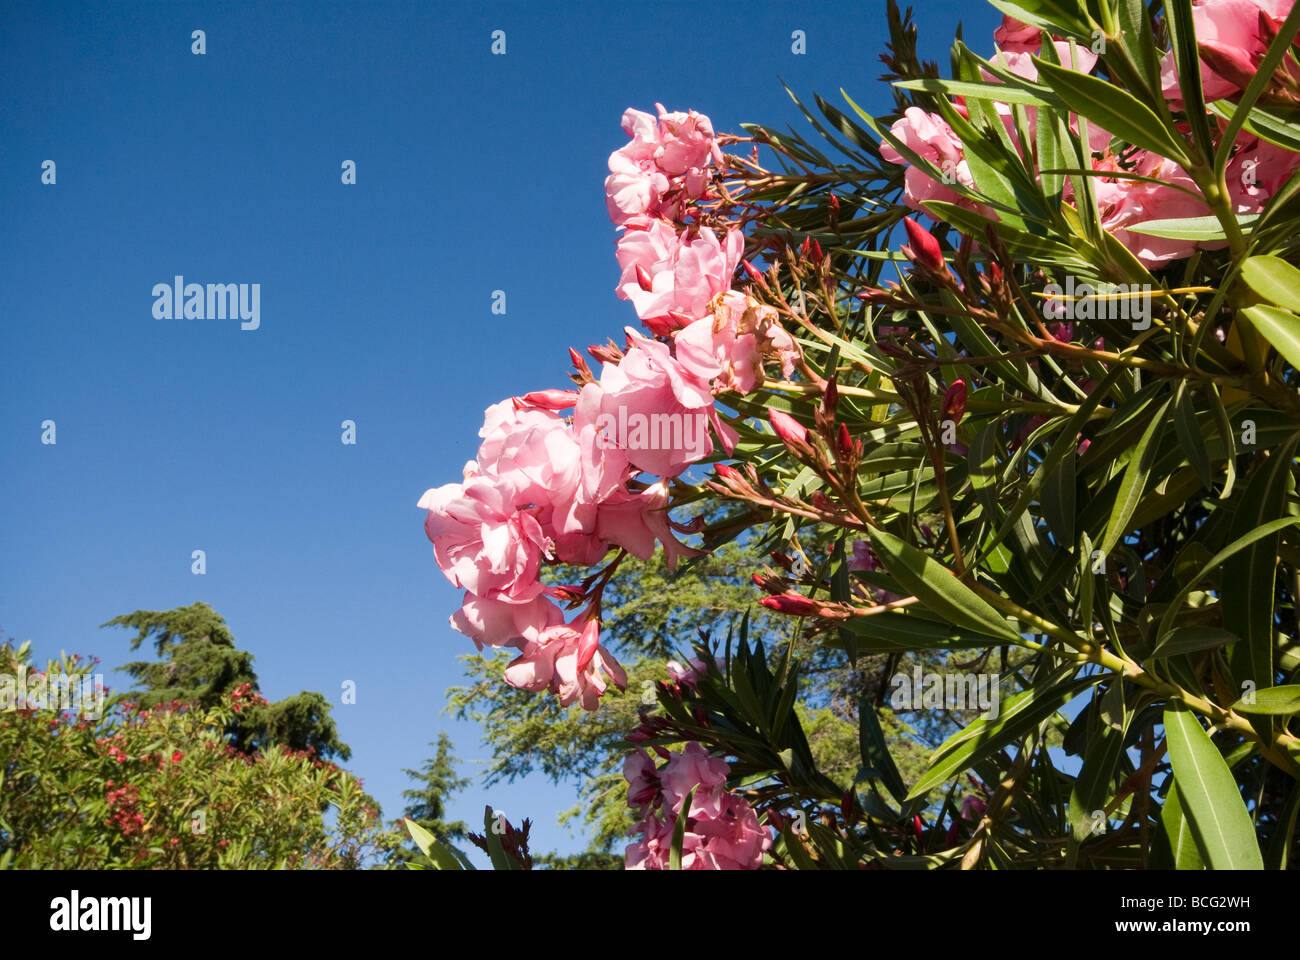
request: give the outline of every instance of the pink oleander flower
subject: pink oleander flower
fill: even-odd
[[[1025,53],[1037,53],[1041,45],[1041,31],[1036,27],[1024,23],[1008,15],[1004,15],[1000,27],[994,32],[994,40],[998,47],[1006,52]]]
[[[1235,154],[1227,167],[1226,178],[1229,193],[1236,213],[1257,213],[1262,211],[1300,164],[1300,154],[1249,135],[1244,134],[1238,138]]]
[[[607,206],[612,221],[621,227],[631,220],[645,217],[675,220],[681,216],[685,201],[703,198],[708,186],[711,165],[723,161],[709,117],[693,112],[669,112],[657,103],[658,117],[630,108],[623,114],[622,127],[632,140],[611,155],[609,161],[610,174],[605,183]]]
[[[756,869],[762,865],[763,853],[772,847],[771,833],[759,824],[757,814],[743,798],[724,789],[729,765],[720,758],[712,757],[697,743],[688,743],[681,753],[671,755],[663,768],[656,770],[652,759],[642,751],[625,761],[623,774],[630,784],[628,802],[643,818],[634,830],[641,837],[625,849],[625,869],[668,869],[675,822],[688,793],[695,788],[682,845],[682,868],[719,870]]]
[[[446,485],[428,490],[417,505],[426,511],[425,533],[433,544],[438,565],[453,584],[481,597],[515,603],[525,603],[538,597],[543,589],[536,576],[546,545],[542,527],[531,513],[516,510],[507,490],[493,478],[471,475],[463,483]]]
[[[1237,96],[1252,80],[1273,36],[1293,5],[1294,0],[1194,0],[1192,11],[1194,28],[1200,53],[1202,82],[1206,102]],[[1169,52],[1162,61],[1162,84],[1165,95],[1180,107],[1182,102],[1174,56]],[[1296,64],[1291,57],[1281,68],[1295,80]]]
[[[1126,227],[1146,221],[1202,217],[1211,214],[1208,207],[1195,193],[1195,184],[1182,168],[1172,161],[1147,151],[1141,151],[1134,155],[1134,172],[1163,182],[1152,183],[1122,178],[1111,181],[1100,178],[1096,181],[1095,190],[1103,225],[1148,268],[1189,256],[1199,246],[1195,241],[1154,237],[1130,232]]]
[[[629,462],[638,469],[664,477],[675,477],[691,464],[699,461],[714,450],[708,426],[712,425],[728,449],[734,442],[734,432],[721,423],[713,406],[712,393],[708,380],[691,371],[671,355],[667,345],[644,336],[626,327],[630,347],[619,364],[605,364],[599,384],[599,413],[596,421],[609,441],[625,452]]]
[[[975,184],[965,159],[962,142],[943,118],[916,107],[908,107],[901,118],[891,126],[891,133],[912,151],[938,168],[941,174],[972,189]],[[881,155],[886,161],[907,166],[904,178],[904,203],[912,209],[924,212],[921,202],[935,200],[962,204],[964,198],[908,161],[891,143],[881,144]]]
[[[471,638],[480,651],[485,646],[508,646],[521,647],[527,642],[536,641],[545,629],[564,623],[562,611],[544,596],[519,604],[481,598],[467,592],[463,599],[461,608],[450,617],[452,628]]]
[[[626,756],[622,769],[624,778],[628,781],[628,804],[642,817],[646,816],[660,796],[661,786],[654,760],[643,750],[638,750]]]
[[[557,695],[563,707],[579,702],[584,709],[591,711],[598,709],[600,698],[612,682],[619,690],[626,689],[626,674],[609,650],[598,642],[598,623],[591,619],[580,632],[570,624],[560,624],[543,630],[536,641],[527,642],[520,656],[509,664],[505,672],[506,682],[515,687],[532,691],[548,690]]]
[[[675,660],[669,660],[666,665],[667,671],[674,682],[693,689],[696,687],[700,677],[707,675],[709,667],[703,661],[697,658],[691,658],[685,665]],[[715,656],[714,661],[719,672],[725,672],[725,659]]]
[[[763,362],[769,358],[779,362],[783,378],[790,379],[800,354],[797,343],[780,324],[776,310],[736,291],[727,291],[714,297],[710,304],[711,313],[678,331],[674,337],[676,357],[682,365],[702,379],[712,381],[713,391],[733,390],[743,394],[752,393],[763,381]]]
[[[689,742],[681,752],[670,759],[661,774],[662,788],[666,803],[677,813],[691,788],[696,790],[687,816],[713,818],[721,815],[722,803],[729,766],[725,760],[710,756],[699,743]]]
[[[632,224],[618,241],[616,257],[623,271],[616,294],[622,299],[631,300],[639,318],[656,334],[665,334],[708,313],[710,301],[718,294],[729,290],[743,251],[744,239],[739,230],[731,230],[722,242],[711,229],[697,234],[688,231],[680,235],[668,224],[657,220]],[[648,275],[650,289],[643,284]]]

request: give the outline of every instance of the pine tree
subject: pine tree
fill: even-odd
[[[125,626],[139,631],[130,643],[133,651],[147,640],[153,644],[158,661],[134,661],[119,668],[133,677],[140,693],[134,698],[141,710],[176,700],[203,710],[213,707],[224,694],[245,683],[253,693],[259,690],[252,654],[239,649],[224,619],[206,603],[199,602],[164,612],[141,610],[112,619],[102,626]],[[227,732],[234,747],[248,753],[273,744],[296,750],[312,750],[321,758],[349,759],[351,749],[339,739],[328,700],[320,692],[304,691],[271,704],[249,703],[232,722]]]
[[[469,785],[470,779],[456,776],[458,759],[452,754],[452,739],[444,732],[440,732],[437,739],[428,744],[436,750],[420,770],[405,769],[404,773],[418,784],[416,788],[403,791],[403,797],[409,801],[403,814],[434,835],[442,845],[452,846],[454,841],[463,841],[468,835],[468,827],[463,821],[445,822],[446,804],[451,795]],[[432,862],[411,843],[393,850],[389,860],[395,864],[411,861],[424,866],[432,866]]]

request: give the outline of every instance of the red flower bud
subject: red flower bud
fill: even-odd
[[[923,833],[923,822],[919,814],[914,816],[913,823],[913,831],[916,837],[921,837]]]
[[[599,621],[593,618],[588,620],[584,626],[579,640],[577,668],[579,672],[585,670],[597,651],[599,643]]]
[[[635,264],[635,270],[636,278],[639,286],[646,292],[653,292],[653,278],[646,268],[640,264]]]
[[[942,403],[942,411],[945,418],[955,421],[960,421],[965,412],[967,399],[967,387],[963,378],[954,381],[945,393]]]
[[[742,260],[741,264],[750,279],[756,284],[765,285],[765,282],[761,273],[747,260]]]
[[[915,266],[934,272],[944,272],[945,263],[938,240],[918,223],[906,217],[903,221],[910,242],[900,249]]]
[[[837,446],[839,455],[842,459],[846,459],[853,453],[854,449],[852,441],[846,424],[840,423],[838,431],[837,442]]]
[[[817,606],[813,601],[799,594],[782,594],[784,595],[766,597],[760,600],[760,604],[779,613],[796,616],[810,616],[816,612]]]
[[[837,379],[834,373],[828,380],[824,391],[823,402],[823,409],[829,414],[835,414],[838,404],[838,396]]]
[[[769,414],[769,419],[776,434],[787,444],[803,444],[807,442],[807,430],[791,416],[777,409],[770,409]]]
[[[520,398],[525,406],[557,411],[573,407],[579,398],[576,391],[553,389],[529,392]]]
[[[725,481],[740,482],[742,478],[738,471],[726,464],[715,464],[715,471],[719,477]]]

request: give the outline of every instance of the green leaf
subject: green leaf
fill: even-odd
[[[1153,151],[1186,167],[1191,165],[1183,143],[1170,132],[1161,118],[1137,98],[1106,80],[1079,73],[1034,57],[1041,80],[1049,85],[1073,111],[1096,123],[1112,134],[1136,146]]]
[[[1291,307],[1300,302],[1300,269],[1279,257],[1267,255],[1249,257],[1241,264],[1241,279],[1265,301],[1278,306]]]
[[[925,78],[916,80],[898,81],[892,85],[904,89],[940,93],[946,95],[990,100],[1005,103],[1017,103],[1036,106],[1049,106],[1050,102],[1026,89],[996,82],[974,82]]]
[[[696,784],[688,793],[684,799],[675,821],[670,850],[670,858],[669,869],[680,871],[682,867],[683,846],[686,827],[695,792],[699,788]]]
[[[506,853],[501,842],[500,835],[495,828],[498,820],[496,815],[490,806],[486,806],[484,820],[484,837],[486,842],[488,855],[493,865],[493,870],[521,870],[522,866],[512,857]]]
[[[1245,308],[1240,312],[1251,324],[1293,367],[1300,369],[1300,316],[1285,310],[1266,305],[1258,305]]]
[[[1170,403],[1167,399],[1151,419],[1133,452],[1123,476],[1099,550],[1107,557],[1129,528],[1129,521],[1141,500],[1159,447],[1157,440],[1165,424],[1165,415]]]
[[[905,590],[918,597],[922,604],[948,622],[976,633],[997,637],[1008,643],[1019,644],[1021,640],[1020,632],[938,561],[886,531],[872,527],[868,531],[874,551],[887,570]]]
[[[1080,39],[1090,39],[1095,26],[1084,5],[1072,0],[1020,0],[1016,3],[1009,0],[988,0],[996,9],[1023,22],[1054,33],[1072,34]]]
[[[909,800],[922,796],[931,789],[1035,729],[1042,721],[1071,700],[1088,686],[1102,680],[1101,676],[1072,678],[1073,667],[1067,667],[1051,676],[1039,686],[1023,692],[1001,703],[998,717],[982,716],[940,746],[929,769],[912,788],[908,795]]]
[[[1124,228],[1125,230],[1147,236],[1194,241],[1220,241],[1227,238],[1221,221],[1215,216],[1166,219],[1143,221]],[[1237,220],[1244,229],[1253,226],[1258,214],[1238,215]]]
[[[1288,869],[1289,853],[1296,829],[1297,817],[1300,812],[1300,781],[1293,785],[1285,808],[1279,816],[1274,827],[1274,835],[1270,843],[1267,859],[1268,869],[1284,870]]]
[[[1239,638],[1235,634],[1219,628],[1206,626],[1193,626],[1175,629],[1164,635],[1151,653],[1151,658],[1172,657],[1219,647],[1238,642]]]
[[[1184,814],[1177,784],[1172,784],[1161,812],[1162,826],[1171,850],[1172,866],[1178,870],[1204,870],[1204,863],[1192,832],[1190,821]]]
[[[905,802],[907,791],[884,737],[874,706],[865,695],[859,702],[859,747],[864,772],[868,777],[879,779],[900,805]]]
[[[866,653],[893,652],[929,649],[957,650],[962,649],[983,649],[1004,644],[1007,638],[955,627],[950,624],[915,615],[905,610],[900,610],[869,615],[853,617],[845,622],[845,626],[857,639],[857,651]]]
[[[413,840],[424,855],[432,859],[435,869],[444,870],[456,870],[473,869],[471,865],[467,865],[460,860],[431,833],[409,818],[404,818],[404,823]],[[408,867],[423,869],[420,865],[408,863]]]
[[[1243,698],[1232,705],[1233,710],[1242,713],[1277,716],[1291,715],[1300,712],[1300,685],[1285,685],[1254,690],[1252,702],[1248,702]]]
[[[1169,32],[1181,96],[1194,139],[1207,161],[1213,157],[1215,148],[1206,115],[1199,51],[1196,38],[1191,0],[1165,0],[1166,22]],[[1160,88],[1153,88],[1153,92],[1158,92]],[[1150,36],[1150,29],[1145,32]]]
[[[1234,679],[1238,684],[1250,680],[1258,690],[1273,686],[1273,649],[1276,567],[1280,535],[1279,531],[1255,541],[1249,548],[1236,554],[1224,564],[1223,580],[1233,588],[1222,591],[1223,620],[1242,634],[1243,641],[1232,650],[1229,661]],[[1228,536],[1235,538],[1256,530],[1271,520],[1285,517],[1292,459],[1298,438],[1294,437],[1258,466],[1248,481],[1230,526]]]
[[[1187,708],[1170,708],[1164,712],[1164,723],[1174,780],[1178,784],[1180,802],[1203,860],[1210,869],[1264,869],[1253,824],[1229,767],[1194,715]]]
[[[1076,841],[1082,842],[1090,836],[1095,825],[1092,815],[1094,811],[1103,809],[1109,796],[1119,762],[1124,753],[1124,744],[1132,713],[1126,708],[1122,677],[1115,676],[1102,698],[1098,712],[1099,734],[1089,740],[1080,770],[1072,789],[1069,805],[1073,836]]]
[[[1196,420],[1196,412],[1191,400],[1192,392],[1188,389],[1186,381],[1181,381],[1177,389],[1174,402],[1174,416],[1176,433],[1190,465],[1194,468],[1205,490],[1211,493],[1213,489],[1213,473],[1210,459],[1205,443],[1204,434]]]
[[[1157,633],[1161,639],[1169,632],[1175,617],[1186,598],[1220,563],[1259,540],[1269,536],[1286,527],[1300,524],[1300,517],[1285,517],[1269,522],[1232,542],[1208,561],[1194,576],[1189,579],[1170,603],[1162,617]]]

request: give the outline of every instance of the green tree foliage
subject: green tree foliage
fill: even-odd
[[[627,805],[622,763],[633,747],[625,738],[647,715],[657,713],[656,685],[670,681],[666,663],[674,658],[683,663],[695,656],[690,642],[749,613],[752,633],[766,636],[776,657],[790,641],[813,662],[798,705],[821,769],[848,788],[861,768],[856,715],[858,698],[889,696],[883,672],[894,668],[890,657],[870,654],[853,661],[841,650],[828,649],[800,638],[791,622],[755,605],[751,575],[757,568],[753,545],[732,540],[675,573],[667,570],[660,555],[646,561],[626,556],[605,594],[603,642],[612,644],[628,674],[627,693],[607,695],[597,713],[561,707],[556,700],[508,687],[503,678],[510,655],[463,655],[468,684],[448,690],[449,706],[459,718],[480,723],[493,758],[480,785],[487,788],[537,771],[555,783],[567,783],[579,790],[579,804],[561,815],[561,822],[583,827],[591,838],[586,849],[577,855],[538,854],[537,865],[554,868],[620,868],[632,817]],[[925,769],[925,753],[958,725],[929,718],[920,732],[881,701],[881,720],[898,744],[898,764],[910,783]],[[561,570],[553,575],[556,583],[564,580]]]
[[[419,786],[403,791],[403,797],[409,801],[403,812],[405,818],[413,821],[446,847],[453,847],[453,842],[467,839],[468,827],[463,821],[446,822],[446,802],[453,794],[469,785],[471,780],[457,776],[457,759],[452,752],[452,739],[444,732],[440,732],[437,739],[429,744],[436,751],[419,770],[408,769],[404,771]],[[435,865],[425,853],[411,842],[390,853],[390,862],[395,864],[413,862],[431,868]]]
[[[140,692],[134,698],[143,710],[174,701],[208,710],[241,684],[256,692],[259,688],[251,654],[239,649],[224,619],[206,603],[196,603],[164,612],[141,610],[114,618],[104,625],[127,627],[138,631],[130,642],[133,651],[147,641],[153,645],[158,661],[134,661],[118,668],[132,675]],[[249,753],[276,743],[291,750],[311,750],[322,758],[337,757],[346,761],[352,752],[339,738],[328,701],[320,692],[304,691],[273,703],[251,703],[232,716],[227,732],[236,748]]]
[[[200,705],[161,700],[143,708],[121,694],[103,699],[101,715],[92,700],[76,712],[53,700],[0,712],[0,867],[79,869],[354,869],[369,865],[400,839],[383,828],[378,806],[353,775],[309,751],[271,742],[250,753],[234,746],[226,732],[258,695],[244,682]],[[33,676],[27,649],[0,644],[0,673],[7,678]],[[77,686],[89,669],[74,657],[46,664],[45,675],[71,678]]]

